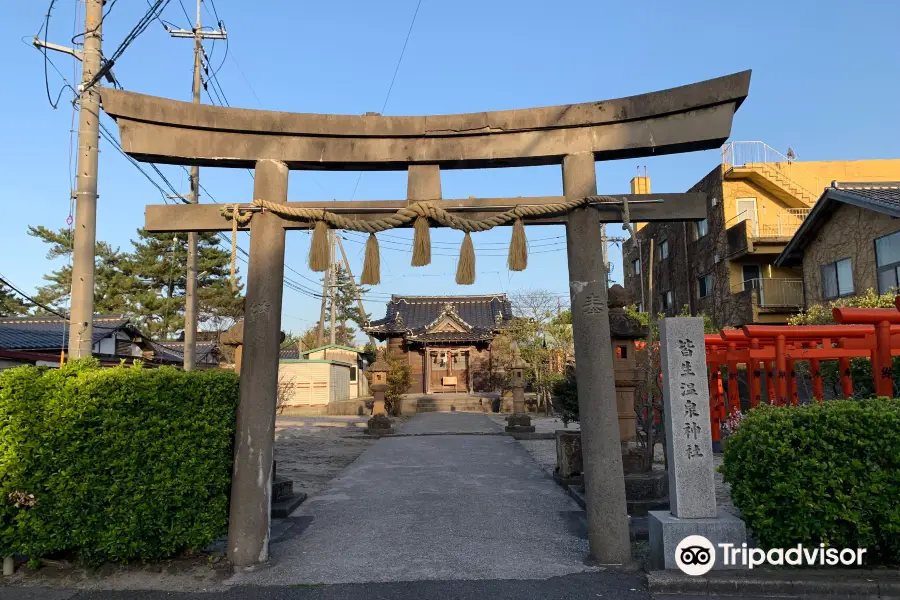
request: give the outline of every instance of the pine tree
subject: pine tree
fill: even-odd
[[[340,264],[336,269],[336,285],[334,302],[336,327],[335,336],[336,343],[346,345],[352,345],[357,331],[348,326],[348,322],[353,322],[359,325],[365,324],[369,319],[369,315],[361,312],[358,305],[349,273],[345,269]],[[330,306],[326,313],[326,332],[330,332]],[[357,286],[358,293],[364,296],[370,289],[366,287]]]
[[[134,248],[125,269],[137,281],[130,298],[139,326],[154,339],[172,339],[184,328],[184,309],[187,261],[187,233],[157,234],[138,229],[138,239],[131,242]],[[230,254],[218,245],[219,239],[214,233],[199,233],[198,238],[197,284],[198,294],[198,325],[205,325],[221,331],[228,328],[243,314],[243,297],[230,288]]]
[[[113,249],[107,242],[97,241],[95,247],[94,302],[95,314],[117,314],[130,315],[127,299],[128,291],[133,288],[135,282],[121,269],[127,257],[121,253],[118,248]],[[61,312],[65,310],[67,299],[71,291],[71,264],[67,264],[43,277],[49,283],[38,288],[34,299]],[[73,245],[73,231],[64,227],[55,232],[42,226],[29,226],[28,234],[41,240],[50,245],[47,255],[48,260],[71,256]],[[39,308],[35,311],[40,314],[46,312]]]
[[[28,312],[28,306],[9,288],[4,284],[0,282],[0,317],[9,317],[23,315]]]

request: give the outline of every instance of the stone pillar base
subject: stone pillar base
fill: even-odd
[[[699,535],[708,539],[713,545],[716,551],[716,561],[713,569],[736,568],[723,565],[722,549],[717,546],[721,543],[730,543],[739,548],[747,539],[745,523],[740,519],[719,508],[717,518],[702,518],[682,519],[675,517],[668,511],[650,511],[648,522],[649,530],[650,564],[652,570],[678,570],[675,560],[675,550],[680,541],[689,535]]]
[[[391,420],[385,414],[379,414],[370,418],[367,423],[366,433],[370,435],[381,436],[394,434]]]
[[[506,417],[507,424],[505,431],[509,433],[530,433],[535,432],[535,427],[531,423],[530,417],[526,414],[521,413],[517,413]]]

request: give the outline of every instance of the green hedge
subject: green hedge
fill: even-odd
[[[733,502],[762,546],[766,548],[825,544],[833,547],[868,548],[867,558],[900,563],[900,400],[882,399],[860,401],[838,400],[801,407],[761,407],[751,410],[726,444],[722,471],[731,488]]]
[[[22,367],[0,372],[0,555],[23,554],[34,557],[74,552],[90,562],[158,559],[186,551],[202,549],[226,530],[235,416],[238,399],[238,377],[231,372],[199,371],[188,373],[172,368],[149,369],[131,368],[98,369],[92,361],[75,362],[61,369]]]

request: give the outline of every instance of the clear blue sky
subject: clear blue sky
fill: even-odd
[[[414,115],[520,108],[608,99],[670,87],[753,68],[750,97],[735,116],[732,140],[763,140],[783,153],[790,145],[803,160],[900,158],[900,38],[896,34],[900,4],[892,1],[618,2],[591,0],[561,3],[522,1],[423,0],[385,114]],[[216,0],[216,7],[230,34],[230,54],[218,75],[231,106],[303,112],[360,114],[382,108],[417,0],[374,2],[245,1]],[[43,56],[25,43],[39,29],[47,1],[6,6],[0,25],[4,64],[3,122],[4,210],[0,223],[0,272],[28,292],[41,284],[41,276],[56,266],[45,259],[46,246],[26,234],[27,224],[63,227],[68,214],[70,95],[65,94],[57,111],[45,100]],[[421,294],[510,292],[528,288],[545,288],[569,299],[562,227],[528,227],[532,251],[527,272],[512,274],[505,267],[509,228],[473,236],[478,256],[476,285],[461,288],[453,283],[460,233],[443,230],[433,233],[435,260],[429,268],[409,268],[410,254],[382,244],[382,282],[367,298],[367,309],[379,318],[390,293]],[[171,39],[157,22],[128,49],[114,70],[125,89],[182,100],[191,98],[191,41]],[[105,142],[101,144],[98,237],[124,249],[143,222],[143,205],[161,202],[159,192]],[[720,153],[708,152],[597,164],[599,193],[625,193],[638,166],[647,166],[655,192],[683,192],[716,165]],[[540,195],[561,194],[560,167],[442,172],[444,197]],[[290,200],[349,199],[359,173],[291,172]],[[245,170],[210,169],[201,170],[201,182],[219,202],[250,201],[253,183]],[[104,53],[109,55],[146,9],[145,1],[120,0],[104,25]],[[364,173],[356,199],[404,199],[405,173]],[[285,290],[283,329],[299,331],[317,320],[319,301],[292,290]],[[320,279],[306,268],[307,233],[288,233],[287,264],[298,271],[287,276],[313,288]],[[50,23],[50,41],[68,46],[72,34],[76,0],[58,0]],[[172,1],[162,16],[180,27],[190,26],[177,0]],[[162,167],[170,181],[187,192],[186,176],[178,167]],[[357,275],[361,269],[362,244],[344,242]],[[53,61],[71,81],[74,67],[69,58],[55,54]],[[214,65],[222,58],[225,45],[206,43]],[[621,252],[611,248],[615,279],[621,278]],[[55,99],[62,81],[51,69],[50,88]],[[202,18],[213,25],[207,0]],[[192,16],[194,0],[181,0]],[[409,231],[390,233],[409,240]]]

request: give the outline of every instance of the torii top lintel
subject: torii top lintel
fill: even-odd
[[[252,168],[258,159],[283,161],[290,169],[351,170],[401,170],[416,164],[435,164],[443,168],[476,168],[557,164],[568,154],[593,152],[596,160],[630,158],[716,148],[729,137],[734,113],[749,93],[750,70],[693,84],[614,100],[527,109],[435,116],[359,116],[278,112],[200,105],[112,89],[102,90],[103,109],[118,122],[123,150],[138,160],[173,164]]]

